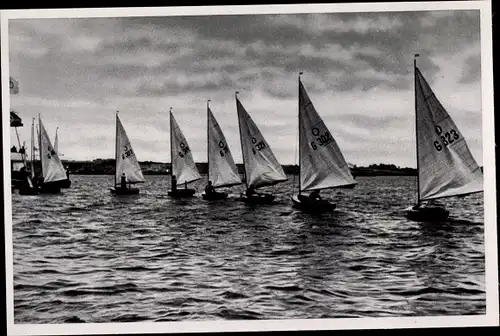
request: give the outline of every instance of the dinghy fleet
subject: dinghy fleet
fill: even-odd
[[[450,212],[434,201],[446,197],[463,196],[483,191],[483,173],[471,153],[464,138],[450,116],[441,104],[418,68],[414,59],[417,172],[417,204],[405,209],[408,218],[417,221],[445,220]],[[289,180],[269,144],[243,105],[236,91],[235,98],[244,170],[243,179],[239,173],[228,142],[207,101],[207,139],[208,183],[201,197],[207,201],[228,199],[230,187],[244,184],[247,190],[236,198],[248,204],[273,204],[276,195],[260,190]],[[335,139],[314,106],[302,82],[300,73],[298,77],[298,100],[299,170],[297,192],[291,196],[292,207],[305,211],[317,213],[330,212],[336,208],[335,203],[321,197],[318,191],[326,189],[351,189],[356,187],[357,183]],[[198,191],[188,185],[202,178],[198,170],[189,145],[175,118],[171,107],[169,112],[170,134],[171,188],[167,194],[174,198],[194,197]],[[57,193],[61,187],[68,187],[69,179],[57,152],[57,133],[53,147],[39,116],[39,138],[42,172],[41,179],[34,185],[33,165],[25,187],[20,189],[20,194]],[[138,184],[145,182],[137,157],[117,112],[116,117],[116,147],[115,151],[116,169],[114,184],[109,190],[113,196],[139,194]]]

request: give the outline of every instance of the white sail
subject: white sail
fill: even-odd
[[[176,176],[178,185],[195,181],[201,178],[193,158],[192,153],[186,140],[174,117],[172,112],[170,112],[170,124],[171,140],[172,174]]]
[[[218,123],[209,107],[207,107],[208,113],[208,155],[209,175],[209,179],[214,187],[230,186],[240,184],[241,180],[239,173],[224,135]]]
[[[140,183],[145,181],[141,168],[134,151],[123,126],[117,114],[116,117],[116,181],[120,181],[122,174],[125,174],[128,183]]]
[[[238,118],[240,127],[240,139],[242,147],[242,152],[245,169],[246,179],[247,186],[256,188],[273,185],[280,182],[286,181],[287,179],[282,167],[275,157],[270,147],[258,128],[240,102],[236,97]]]
[[[39,122],[40,128],[40,154],[42,165],[42,172],[43,180],[45,183],[58,181],[66,179],[66,172],[62,163],[57,153],[54,149],[50,140],[48,134],[43,125],[43,124],[40,118]]]
[[[300,178],[301,190],[307,191],[353,185],[357,183],[353,177],[346,161],[335,140],[332,136],[325,124],[317,112],[299,78],[299,141],[300,145],[299,152]]]
[[[418,68],[415,67],[416,79],[415,80],[417,136],[418,142],[417,156],[419,172],[419,200],[427,200],[473,193],[483,191],[483,175],[480,168],[473,157],[464,138],[451,118],[439,101]]]

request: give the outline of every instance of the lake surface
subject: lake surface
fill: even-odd
[[[170,176],[147,176],[138,196],[115,197],[108,192],[114,176],[72,176],[73,186],[58,195],[28,196],[12,195],[13,223],[15,323],[162,321],[237,319],[272,319],[485,314],[486,302],[483,221],[483,194],[441,200],[450,211],[449,221],[437,224],[410,222],[404,216],[404,209],[415,202],[416,177],[357,177],[358,185],[352,190],[321,192],[324,197],[330,195],[337,205],[335,213],[319,216],[310,215],[291,208],[291,191],[298,178],[290,175],[288,182],[269,188],[277,193],[277,205],[249,206],[233,199],[211,202],[203,201],[200,195],[207,177],[193,184],[199,191],[197,198],[178,200],[167,197]],[[238,186],[230,189],[234,197],[245,188]]]

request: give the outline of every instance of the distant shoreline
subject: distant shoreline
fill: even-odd
[[[80,175],[114,175],[115,171],[115,159],[97,159],[92,161],[70,161],[62,160],[64,164],[68,166],[71,174]],[[416,168],[404,168],[398,167],[392,164],[373,164],[367,167],[351,166],[351,173],[355,176],[416,176]],[[170,163],[153,162],[149,161],[144,161],[140,163],[144,175],[170,175],[170,171],[171,167]],[[298,174],[298,166],[294,165],[282,165],[284,172],[290,175]],[[198,162],[197,167],[201,174],[207,174],[209,165],[205,162]],[[236,164],[241,175],[244,173],[244,169],[243,164]]]

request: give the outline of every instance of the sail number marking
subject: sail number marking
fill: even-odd
[[[179,155],[182,159],[189,151],[190,153],[190,149],[189,146],[187,146],[184,142],[180,142],[180,145],[181,151],[178,152]]]
[[[321,146],[325,146],[329,144],[329,143],[333,141],[333,139],[331,135],[328,131],[323,132],[325,133],[320,134],[320,130],[318,128],[314,127],[313,129],[312,127],[312,135],[316,137],[316,141],[311,141],[310,144],[314,151],[318,149],[318,145]]]
[[[460,136],[458,132],[454,129],[450,129],[449,131],[443,133],[443,131],[441,127],[440,126],[436,126],[435,131],[436,129],[436,134],[440,137],[441,141],[438,140],[434,141],[434,146],[437,151],[441,151],[444,147],[446,147],[454,142],[460,138]]]
[[[47,156],[49,159],[56,154],[54,150],[51,146],[48,146],[48,151]]]
[[[131,157],[129,156],[133,155],[133,151],[132,148],[128,148],[128,147],[126,144],[124,147],[124,153],[122,153],[122,159],[125,160],[125,159]]]
[[[221,140],[218,145],[219,145],[220,151],[220,153],[219,151],[221,157],[224,157],[226,153],[230,152],[229,151],[228,146]]]
[[[257,151],[259,151],[259,152],[266,148],[266,145],[262,140],[258,141],[257,140],[255,137],[252,137],[252,143],[254,146],[252,149],[253,154],[256,155]]]

